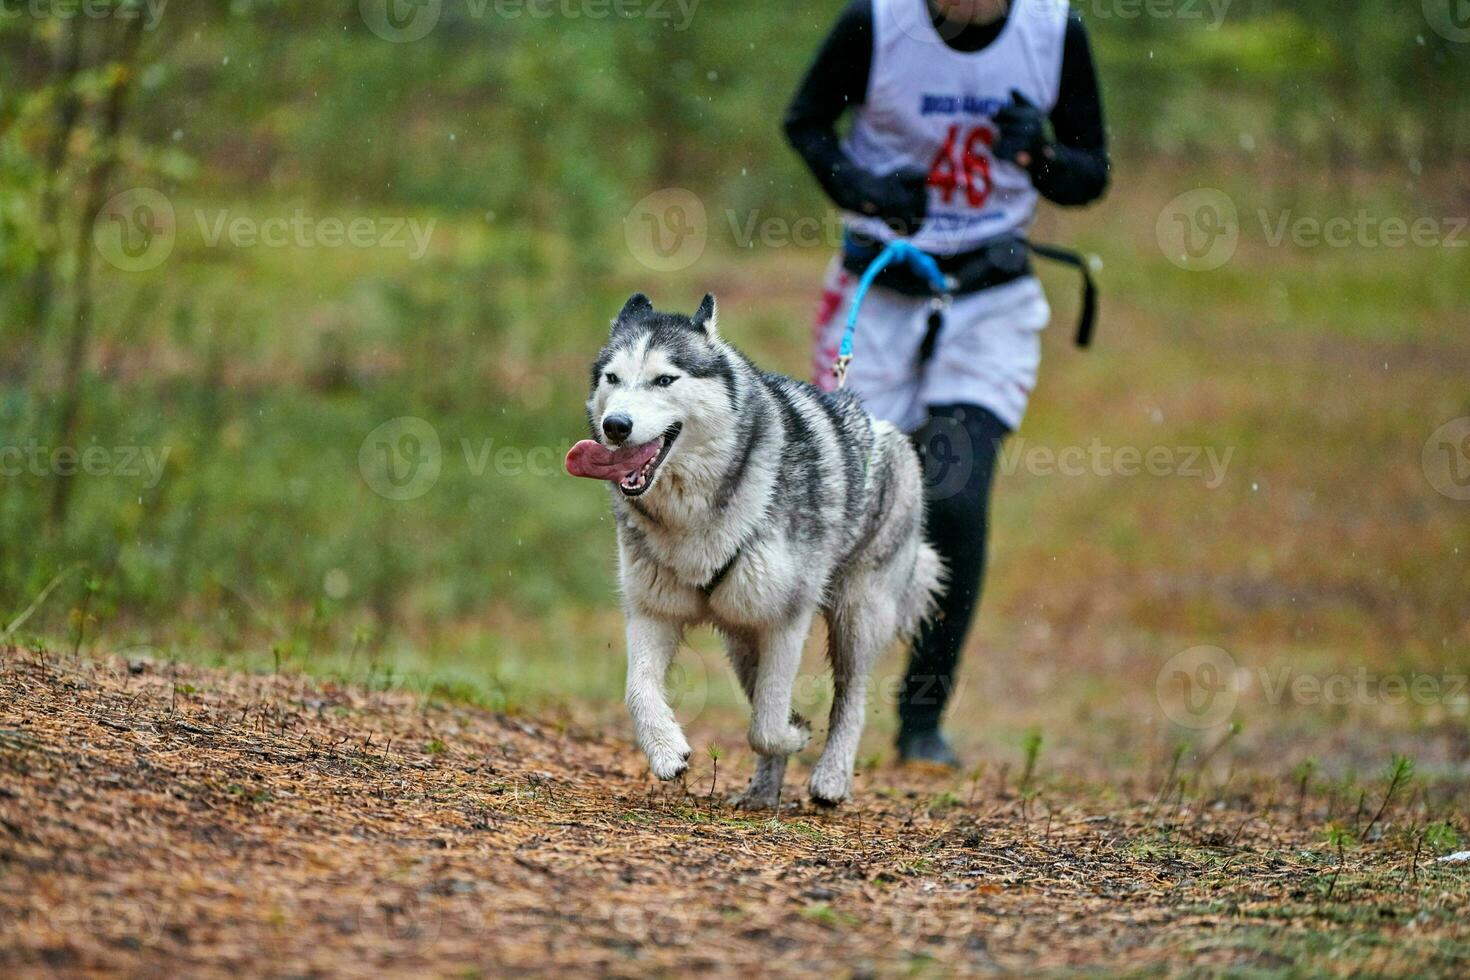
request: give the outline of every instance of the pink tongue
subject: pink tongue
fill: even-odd
[[[634,471],[656,456],[661,447],[662,440],[657,439],[639,446],[624,447],[614,451],[593,440],[584,440],[574,445],[567,454],[565,461],[566,469],[571,475],[597,479],[620,481],[630,472]]]

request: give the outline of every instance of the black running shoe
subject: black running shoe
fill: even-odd
[[[960,760],[939,730],[935,728],[917,732],[900,734],[896,744],[902,763],[924,763],[958,770],[961,766]]]

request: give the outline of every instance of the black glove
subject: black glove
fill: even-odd
[[[897,235],[906,237],[917,232],[926,217],[928,204],[927,173],[919,168],[900,168],[884,176],[862,172],[855,184],[857,211],[883,220]]]
[[[1011,162],[1028,169],[1039,161],[1047,144],[1045,133],[1045,121],[1042,111],[1018,91],[1013,89],[1011,103],[1003,107],[993,118],[999,133],[990,151],[996,159]]]

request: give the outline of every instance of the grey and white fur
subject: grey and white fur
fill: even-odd
[[[925,540],[920,460],[899,430],[866,414],[857,398],[762,371],[717,334],[715,298],[707,294],[693,317],[658,311],[639,293],[627,301],[593,367],[587,409],[593,439],[609,449],[661,441],[658,455],[638,473],[609,483],[617,527],[627,646],[626,702],[640,746],[659,779],[675,779],[686,770],[691,749],[665,696],[664,678],[687,628],[709,623],[723,636],[729,658],[752,706],[748,742],[759,757],[754,777],[736,803],[753,809],[777,806],[788,756],[805,748],[811,726],[792,711],[793,692],[805,639],[818,612],[827,619],[834,694],[826,744],[809,778],[811,798],[832,806],[850,796],[870,672],[887,645],[912,634],[931,609],[943,570],[936,553]]]

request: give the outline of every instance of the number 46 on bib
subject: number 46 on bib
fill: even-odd
[[[973,208],[983,207],[991,192],[991,159],[989,150],[996,138],[996,130],[989,122],[975,125],[962,134],[961,124],[953,124],[948,129],[945,141],[933,159],[928,175],[927,183],[938,190],[944,204],[953,204],[956,190],[964,190],[964,203]]]

